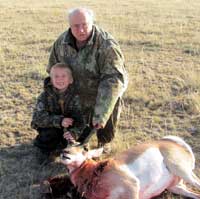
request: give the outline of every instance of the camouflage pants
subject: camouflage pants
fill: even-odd
[[[115,134],[117,130],[119,120],[120,116],[121,110],[122,99],[120,97],[117,102],[111,115],[104,128],[97,131],[97,135],[98,143],[104,144],[107,143],[111,142],[114,138]],[[93,108],[89,109],[84,110],[84,115],[86,119],[86,123],[91,124],[92,122]]]
[[[67,146],[67,142],[63,137],[63,129],[53,128],[37,128],[38,134],[34,142],[34,145],[41,149],[42,151],[47,152],[53,151],[59,148],[65,148]]]

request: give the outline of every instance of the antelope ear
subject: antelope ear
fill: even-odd
[[[85,153],[84,155],[89,159],[93,158],[97,158],[97,157],[101,156],[101,155],[103,152],[103,148],[100,148],[96,149],[90,150],[86,152]]]

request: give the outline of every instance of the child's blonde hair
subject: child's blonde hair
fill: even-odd
[[[51,67],[50,73],[50,77],[52,77],[52,69],[54,68],[58,68],[65,69],[68,74],[70,79],[73,81],[73,77],[72,72],[70,68],[67,64],[63,63],[57,63]]]

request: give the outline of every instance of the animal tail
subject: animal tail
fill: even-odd
[[[189,145],[190,144],[188,144],[181,138],[177,136],[169,135],[171,136],[166,136],[161,139],[164,140],[169,140],[174,142],[182,146],[188,150],[191,155],[193,163],[192,167],[193,167],[194,170],[195,166],[195,158],[191,148]]]

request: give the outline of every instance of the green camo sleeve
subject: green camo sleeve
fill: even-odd
[[[106,49],[103,49],[101,54],[100,57],[99,62],[101,73],[101,80],[99,85],[97,98],[96,100],[95,111],[93,119],[93,121],[105,125],[109,118],[119,97],[121,97],[127,87],[128,82],[128,78],[127,73],[124,66],[124,59],[122,54],[121,51],[117,45],[115,46],[111,45],[106,47]]]
[[[61,128],[61,122],[63,118],[63,116],[61,115],[56,115],[49,112],[48,113],[47,105],[47,101],[45,96],[43,92],[38,98],[37,101],[35,108],[33,112],[32,121],[31,123],[31,127],[35,129],[40,128],[50,128],[52,127]]]
[[[57,46],[56,48],[58,41],[56,41],[53,45],[51,49],[50,55],[49,58],[49,62],[46,69],[47,72],[50,73],[50,70],[52,66],[59,62],[57,52],[56,53]]]

